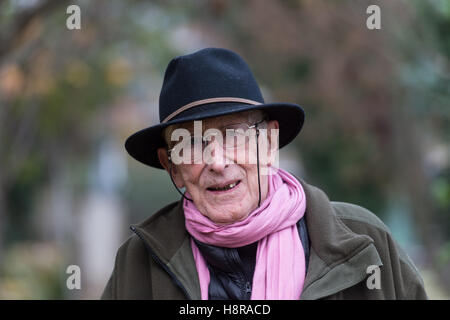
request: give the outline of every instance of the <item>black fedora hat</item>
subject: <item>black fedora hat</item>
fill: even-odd
[[[173,124],[203,119],[252,110],[263,110],[271,120],[278,120],[280,129],[279,134],[279,142],[280,148],[286,145],[294,139],[301,130],[304,120],[304,111],[299,105],[290,103],[265,103],[257,83],[250,69],[244,60],[238,55],[230,50],[218,48],[206,48],[191,54],[177,57],[171,60],[166,70],[159,100],[159,107],[160,123],[136,132],[125,141],[125,148],[132,157],[145,164],[157,168],[162,168],[157,155],[157,149],[166,145],[162,133],[165,128]]]

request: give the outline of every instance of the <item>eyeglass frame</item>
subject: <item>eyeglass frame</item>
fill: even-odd
[[[263,119],[256,122],[252,124],[245,122],[229,124],[222,127],[220,127],[222,133],[224,131],[222,130],[228,126],[229,126],[245,124],[248,128],[245,130],[247,131],[254,128],[256,129],[256,136],[259,136],[259,130],[258,125],[267,121],[268,119],[267,117],[263,117]],[[206,137],[202,135],[202,151],[203,151],[205,147],[210,143],[213,141],[206,139],[210,137],[206,135]],[[176,144],[171,148],[169,150],[168,145],[166,148],[168,156],[168,160],[171,161],[171,153],[177,144]],[[203,144],[206,142],[206,145]],[[211,128],[209,129],[213,129],[215,128]],[[225,131],[227,130],[229,129],[225,129]]]

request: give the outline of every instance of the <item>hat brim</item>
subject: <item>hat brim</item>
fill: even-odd
[[[155,168],[163,169],[159,161],[157,153],[157,149],[166,146],[162,133],[164,129],[173,124],[180,123],[226,115],[252,110],[262,110],[266,112],[270,120],[277,120],[279,123],[279,149],[290,143],[296,137],[303,127],[305,112],[298,104],[284,103],[273,103],[257,105],[220,103],[215,103],[200,106],[187,110],[168,122],[152,126],[139,131],[130,136],[125,143],[125,147],[128,153],[135,159],[140,162]]]

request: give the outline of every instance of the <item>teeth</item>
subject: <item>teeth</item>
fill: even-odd
[[[228,190],[235,187],[237,185],[237,181],[236,183],[234,183],[227,185],[223,187],[215,188],[210,188],[217,191],[223,191]]]

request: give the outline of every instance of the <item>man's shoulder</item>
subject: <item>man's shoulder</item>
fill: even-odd
[[[385,261],[388,261],[385,256],[389,255],[389,261],[392,261],[396,257],[402,262],[403,268],[404,279],[409,279],[410,290],[406,290],[407,297],[413,298],[426,299],[426,294],[423,289],[423,281],[417,268],[414,263],[403,248],[397,243],[388,227],[384,224],[380,218],[366,208],[354,204],[341,202],[331,202],[337,217],[341,221],[351,230],[356,233],[368,235],[373,239],[376,246]],[[415,297],[414,285],[421,287],[418,292],[419,296]]]
[[[173,210],[177,205],[178,201],[171,203],[167,205],[155,212],[145,219],[137,223],[130,226],[130,228],[132,231],[131,235],[124,241],[122,243],[118,250],[119,255],[121,254],[129,256],[130,252],[135,253],[141,253],[146,251],[144,243],[136,231],[136,228],[145,228],[154,223],[163,216],[167,213]]]
[[[379,217],[369,210],[361,206],[355,204],[343,202],[331,201],[331,204],[338,218],[343,221],[353,222],[357,223],[362,224],[369,228],[376,228],[385,232],[390,232],[389,228],[387,227]]]
[[[129,259],[136,256],[140,256],[144,254],[146,251],[144,244],[140,238],[136,235],[138,234],[131,233],[128,238],[124,240],[118,249],[117,254],[117,259],[120,260],[124,260]]]
[[[180,204],[180,200],[169,203],[157,211],[151,214],[146,218],[142,221],[136,224],[133,225],[137,227],[142,227],[144,228],[149,225],[153,223],[170,212],[175,210]]]
[[[145,251],[145,247],[143,242],[136,231],[136,229],[147,228],[154,223],[157,223],[158,220],[166,214],[174,209],[178,204],[178,200],[163,207],[149,216],[143,220],[130,226],[131,232],[130,236],[123,242],[119,248],[119,252],[140,252]]]
[[[379,250],[390,250],[394,248],[399,258],[410,266],[418,273],[418,272],[411,259],[403,249],[397,242],[393,236],[389,227],[384,224],[380,218],[366,208],[354,204],[342,202],[331,202],[337,217],[341,222],[353,232],[367,235],[373,239],[376,245]]]
[[[331,201],[327,194],[323,190],[300,179],[299,180],[304,188],[308,207],[308,202],[313,214],[309,211],[309,215],[315,223],[310,223],[311,228],[315,225],[322,225],[326,226],[335,223],[344,226],[344,232],[350,231],[357,234],[362,234],[370,236],[375,235],[390,234],[389,228],[382,222],[380,218],[369,210],[361,206],[355,204],[335,201]],[[318,218],[314,217],[318,214]]]

